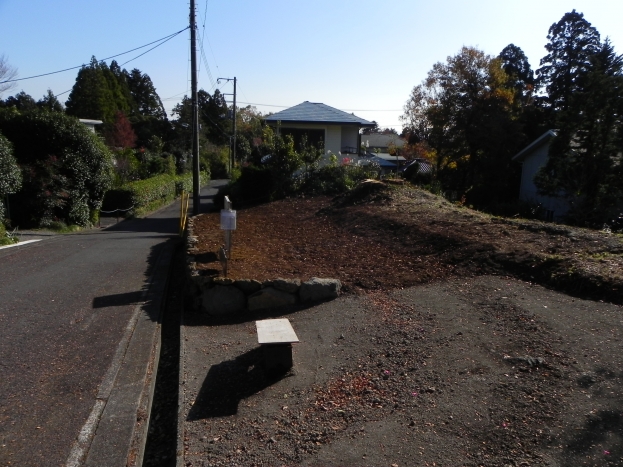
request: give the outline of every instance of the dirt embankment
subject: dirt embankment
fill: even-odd
[[[238,211],[238,230],[234,233],[233,252],[229,270],[233,277],[263,280],[279,277],[336,277],[342,281],[347,292],[407,287],[457,275],[508,274],[581,296],[594,297],[618,303],[623,302],[623,236],[534,221],[494,217],[449,203],[442,198],[412,187],[366,183],[349,193],[333,199],[327,197],[293,198]],[[222,242],[218,213],[199,217],[194,230],[199,238],[198,268],[216,276],[221,269],[215,253]]]

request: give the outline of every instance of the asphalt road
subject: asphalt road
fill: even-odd
[[[161,297],[163,290],[156,290],[151,279],[157,267],[161,269],[178,237],[179,205],[175,203],[146,218],[122,222],[104,230],[92,230],[70,235],[45,236],[41,241],[18,247],[0,250],[0,465],[37,466],[66,466],[81,431],[92,413],[103,385],[111,385],[111,369],[133,319],[157,321],[159,309],[145,305]],[[204,189],[202,197],[212,194]]]

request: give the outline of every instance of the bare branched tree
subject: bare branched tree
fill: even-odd
[[[16,86],[16,82],[9,82],[18,76],[18,72],[14,67],[10,66],[5,56],[0,54],[0,95],[4,92],[9,90]]]

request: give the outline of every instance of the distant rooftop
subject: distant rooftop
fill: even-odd
[[[375,124],[364,119],[321,103],[314,103],[307,101],[271,115],[265,118],[269,122],[277,122],[318,123],[351,124],[355,124],[361,127],[374,127]]]

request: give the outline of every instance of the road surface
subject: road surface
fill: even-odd
[[[158,349],[158,319],[170,255],[178,239],[179,205],[174,203],[147,218],[122,222],[104,230],[91,230],[75,234],[45,236],[41,241],[0,251],[0,465],[36,466],[117,465],[130,453],[130,446],[122,445],[135,435],[133,425],[146,426],[145,379],[151,379],[150,368]],[[216,191],[202,190],[202,198]]]

